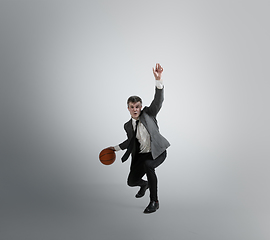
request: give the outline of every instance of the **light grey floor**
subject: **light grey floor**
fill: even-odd
[[[148,203],[148,192],[143,199],[136,199],[134,195],[137,189],[115,184],[107,185],[99,184],[86,186],[78,186],[79,191],[70,193],[66,187],[47,191],[44,195],[37,190],[37,194],[25,191],[14,193],[9,192],[9,202],[4,202],[1,214],[1,239],[10,240],[20,239],[33,240],[56,240],[61,239],[72,240],[76,239],[111,240],[117,239],[142,240],[186,239],[193,240],[238,240],[242,239],[249,240],[269,240],[269,235],[266,231],[268,225],[262,212],[258,212],[236,204],[232,198],[222,199],[218,197],[206,199],[192,199],[181,194],[176,198],[172,197],[173,185],[169,190],[162,186],[160,208],[157,212],[149,215],[143,214],[143,210]]]

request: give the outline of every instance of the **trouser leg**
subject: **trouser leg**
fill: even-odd
[[[150,194],[150,200],[154,201],[158,201],[157,191],[157,187],[158,181],[155,171],[155,168],[162,164],[165,159],[167,155],[166,151],[165,151],[159,156],[153,160],[151,153],[142,154],[138,154],[138,156],[134,160],[131,165],[130,171],[127,182],[129,186],[139,186],[141,187],[146,185],[147,181],[143,180],[142,177],[146,174],[148,182]]]
[[[134,187],[135,186],[139,186],[141,187],[146,185],[147,183],[148,182],[142,179],[145,174],[145,170],[143,166],[143,161],[138,161],[142,159],[140,159],[138,158],[136,162],[132,162],[130,169],[130,172],[128,176],[127,182],[128,186]]]
[[[160,155],[160,156],[153,160],[154,159],[148,159],[144,161],[144,167],[147,177],[149,186],[150,196],[150,200],[153,201],[158,201],[158,195],[157,190],[158,180],[155,172],[155,168],[159,166],[165,159],[167,155],[166,151]]]

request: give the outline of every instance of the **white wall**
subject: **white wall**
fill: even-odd
[[[154,93],[154,80],[151,69],[158,61],[164,68],[165,102],[158,118],[161,132],[171,143],[166,163],[158,170],[161,184],[180,183],[176,196],[187,196],[205,199],[218,195],[241,203],[253,211],[263,212],[270,199],[268,191],[269,173],[269,93],[269,22],[268,3],[263,1],[135,1],[105,1],[4,1],[0,2],[1,30],[0,54],[1,100],[2,176],[6,184],[5,191],[16,188],[37,189],[42,192],[62,184],[86,184],[90,183],[125,182],[129,163],[123,165],[120,160],[122,153],[117,152],[117,162],[110,166],[102,166],[98,159],[99,151],[105,147],[118,144],[125,139],[123,125],[129,118],[125,100],[132,94],[142,96],[145,105],[149,105]]]

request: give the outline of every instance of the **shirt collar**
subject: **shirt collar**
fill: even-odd
[[[137,120],[133,118],[130,119],[132,119],[132,123],[134,130],[136,126],[136,122]],[[139,120],[139,119],[138,118],[138,120]]]
[[[132,117],[132,122],[135,123],[136,123],[137,120],[133,118]],[[138,120],[139,120],[139,119],[138,118]]]

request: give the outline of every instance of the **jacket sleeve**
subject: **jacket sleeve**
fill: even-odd
[[[127,149],[131,140],[132,136],[132,129],[130,132],[130,129],[128,127],[128,121],[124,126],[125,132],[126,130],[127,138],[127,139],[121,143],[120,142],[119,146],[121,149],[122,150]]]
[[[122,150],[127,149],[127,148],[129,144],[129,142],[127,138],[125,141],[119,144],[119,146],[121,149]]]
[[[162,106],[162,104],[164,100],[164,86],[162,89],[158,89],[156,86],[155,91],[155,93],[154,98],[150,105],[146,110],[149,115],[156,116],[160,110]]]

